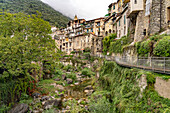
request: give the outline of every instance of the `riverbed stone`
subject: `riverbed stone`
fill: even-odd
[[[55,81],[60,81],[61,79],[60,78],[56,78]]]
[[[65,80],[66,80],[66,75],[62,75],[62,79]]]
[[[62,92],[63,90],[64,92],[64,87],[61,85],[56,85],[56,88]]]
[[[51,109],[53,107],[57,107],[61,106],[62,102],[61,99],[57,99],[53,100],[47,100],[49,101],[45,102],[44,107],[44,109]]]
[[[22,104],[24,103],[20,104],[19,104],[10,110],[8,113],[27,113],[29,108],[30,107],[26,104]]]
[[[85,90],[89,90],[93,89],[91,85],[87,86],[83,89]]]
[[[34,92],[32,95],[32,97],[37,98],[41,95],[39,92]]]
[[[48,100],[50,98],[47,96],[42,96],[40,100],[43,101]]]
[[[73,82],[73,80],[69,78],[67,78],[66,82],[67,80],[67,84],[72,84]]]

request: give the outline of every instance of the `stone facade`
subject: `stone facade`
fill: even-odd
[[[149,25],[150,29],[150,35],[152,35],[159,32],[164,30],[167,29],[168,25],[168,19],[169,21],[168,16],[169,16],[168,7],[170,7],[170,0],[152,0],[151,12],[150,21],[150,27]]]

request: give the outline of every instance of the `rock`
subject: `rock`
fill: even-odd
[[[40,100],[43,101],[48,100],[50,98],[47,96],[42,96]]]
[[[82,100],[81,98],[79,101],[78,99],[78,104],[80,104]]]
[[[85,86],[84,90],[89,90],[93,89],[91,85],[90,85],[86,87]]]
[[[55,93],[58,94],[59,94],[58,90],[56,90]]]
[[[39,92],[35,92],[31,95],[35,98],[38,98],[41,94]]]
[[[68,80],[66,80],[68,84],[72,84],[73,82],[73,80],[69,78],[66,79]]]
[[[26,104],[22,104],[24,103],[20,104],[19,104],[10,110],[8,113],[27,113],[29,109],[29,106]]]
[[[40,113],[40,111],[38,110],[33,110],[33,113]]]
[[[57,95],[60,97],[64,97],[64,94],[62,93]]]
[[[62,92],[63,90],[64,92],[64,87],[61,85],[56,85],[56,88]]]
[[[45,103],[45,102],[46,101],[42,102],[42,105],[46,104]]]
[[[66,75],[62,75],[62,79],[65,80],[66,80]]]
[[[53,107],[60,107],[62,104],[62,100],[61,99],[57,99],[55,100],[49,100],[46,102],[45,103],[43,107],[45,108],[43,109],[51,109]]]
[[[67,100],[65,97],[62,101],[63,103],[68,101]]]
[[[74,85],[79,85],[79,83],[74,83]]]
[[[71,108],[72,107],[68,106],[67,105],[66,110],[70,110]]]
[[[88,96],[92,94],[94,91],[95,90],[84,90],[84,91]]]
[[[61,79],[60,78],[56,78],[55,81],[60,81]]]

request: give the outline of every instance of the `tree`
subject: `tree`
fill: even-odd
[[[106,36],[103,40],[103,50],[104,54],[108,54],[106,53],[110,50],[109,49],[111,42],[113,42],[113,40],[118,36],[116,34],[112,34],[108,36]]]
[[[42,67],[44,62],[48,62],[49,65],[50,63],[50,72],[54,69],[56,62],[58,59],[59,55],[57,52],[58,49],[56,47],[55,42],[49,34],[51,33],[51,27],[49,23],[45,21],[40,18],[41,16],[40,14],[36,15],[28,15],[21,13],[15,14],[5,13],[1,13],[0,20],[0,79],[4,79],[5,80],[9,79],[13,79],[19,76],[22,77],[36,74],[37,75],[43,75],[43,71]]]

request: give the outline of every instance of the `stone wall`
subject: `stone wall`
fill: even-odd
[[[134,38],[134,42],[141,41],[145,38],[145,36],[148,36],[149,22],[149,16],[145,16],[145,9],[144,11],[140,11],[137,16],[136,23],[135,33]],[[144,30],[146,30],[146,34],[144,35]]]
[[[168,29],[167,28],[167,7],[169,7],[170,5],[170,0],[161,0],[161,6],[160,4],[160,0],[152,0],[151,10],[150,23],[150,35],[152,35],[162,30]],[[161,27],[160,24],[160,20],[161,22]],[[160,19],[160,15],[161,13],[161,17]]]
[[[159,77],[158,78],[157,76],[156,81],[154,85],[155,90],[157,91],[159,95],[165,98],[166,98],[170,99],[170,79],[166,81]],[[140,89],[141,92],[139,96],[141,97],[142,96],[142,92],[143,92],[147,85],[147,82],[146,75],[142,75],[137,81],[138,81]]]
[[[169,98],[170,100],[170,79],[167,81],[164,80],[159,77],[157,77],[156,80],[156,82],[154,86],[155,86],[155,90],[159,93],[159,95],[165,98]]]

